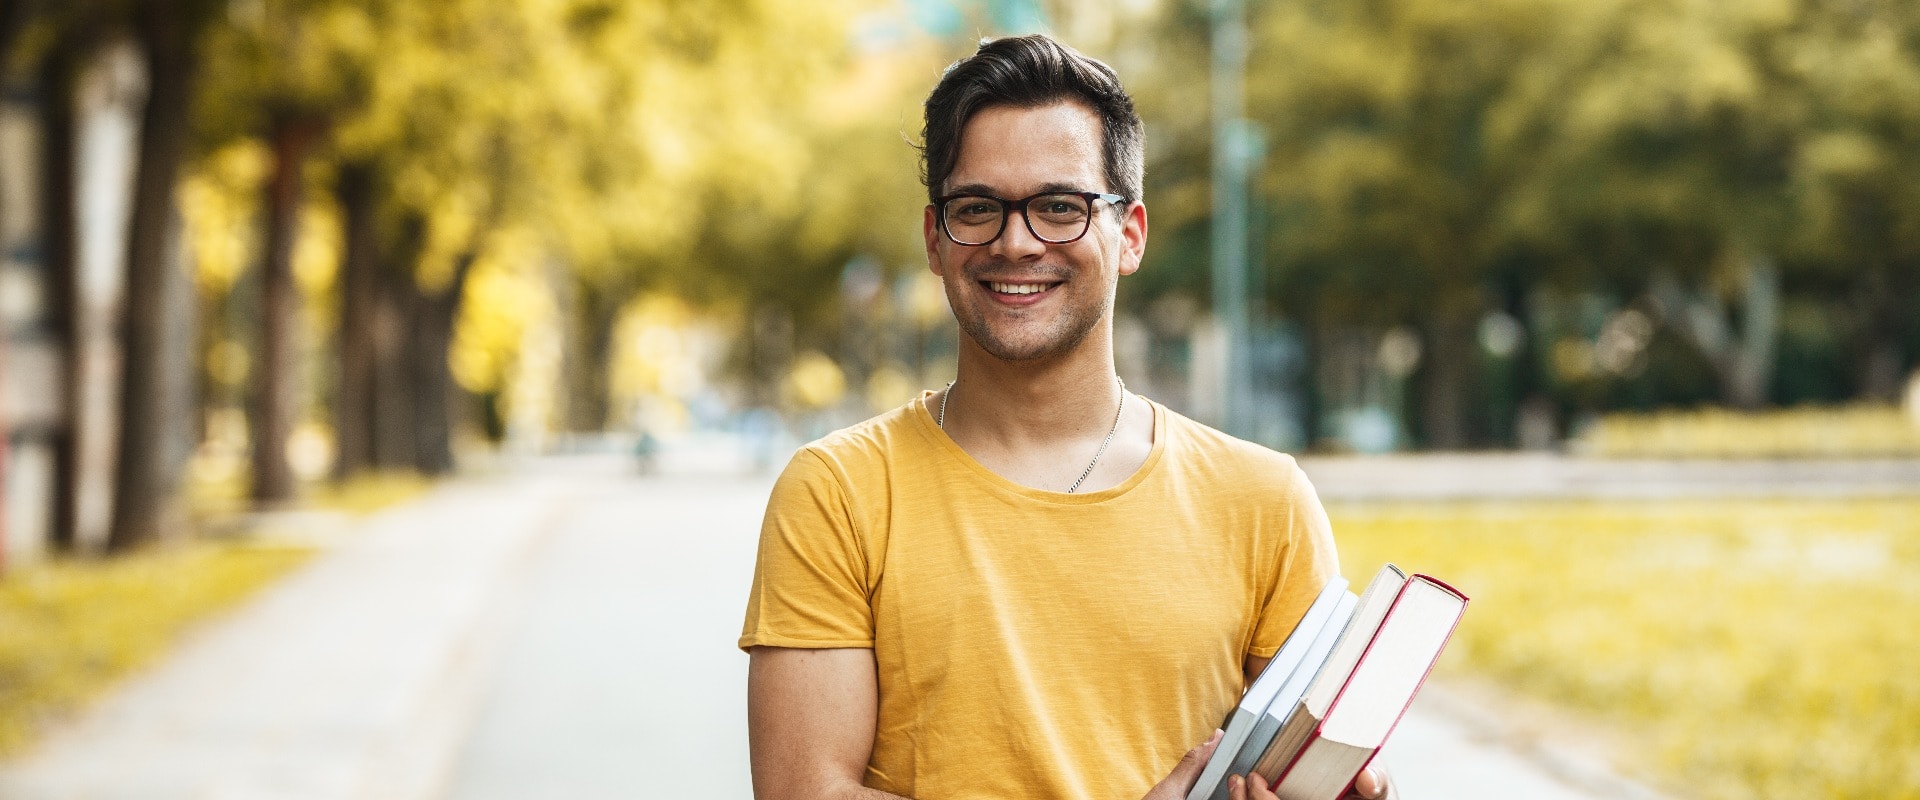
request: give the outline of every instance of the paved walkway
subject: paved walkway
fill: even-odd
[[[278,800],[475,800],[495,798],[749,798],[743,691],[746,659],[733,648],[768,480],[715,474],[638,479],[615,457],[586,456],[544,461],[515,474],[462,481],[329,536],[324,554],[238,611],[189,635],[166,662],[131,680],[24,758],[0,765],[0,798],[7,800]],[[1390,746],[1390,761],[1409,798],[1592,800],[1650,795],[1601,768],[1540,741],[1518,740],[1484,712],[1439,693],[1417,705]]]

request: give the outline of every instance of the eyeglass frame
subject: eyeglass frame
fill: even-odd
[[[1081,191],[1055,191],[1042,192],[1017,200],[1010,200],[993,195],[974,192],[962,192],[934,198],[933,208],[942,233],[953,244],[966,247],[982,247],[992,244],[1004,235],[1010,216],[1017,210],[1029,232],[1036,240],[1047,244],[1062,245],[1077,242],[1090,231],[1095,214],[1094,201],[1101,200],[1116,208],[1131,202],[1129,198],[1117,194]],[[1054,240],[1041,235],[1034,227],[1027,210],[1030,203],[1044,196],[1079,196],[1089,203],[1088,217],[1080,233],[1068,239]],[[971,197],[994,201],[1000,204],[1001,223],[994,235],[981,242],[969,243],[958,240],[949,229],[945,208],[952,200]]]

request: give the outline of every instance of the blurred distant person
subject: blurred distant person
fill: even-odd
[[[652,434],[650,429],[643,427],[635,441],[632,451],[636,470],[640,475],[653,475],[657,470],[660,445],[659,439]]]
[[[1291,457],[1226,436],[1127,391],[1115,372],[1112,329],[1116,282],[1139,269],[1147,240],[1141,122],[1112,69],[1042,35],[992,40],[948,69],[925,103],[923,236],[930,270],[941,278],[961,333],[955,381],[888,413],[811,443],[795,454],[775,486],[766,513],[740,647],[750,651],[749,706],[754,787],[757,798],[1183,799],[1212,751],[1211,729],[1270,658],[1337,567],[1329,525],[1315,493]],[[1362,774],[1354,797],[1392,797],[1383,772]],[[1263,785],[1235,784],[1234,798],[1270,798]]]

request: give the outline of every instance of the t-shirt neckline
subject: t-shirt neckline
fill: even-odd
[[[1148,456],[1132,475],[1114,486],[1096,491],[1069,493],[1026,486],[1005,477],[982,465],[949,437],[935,421],[928,400],[935,394],[934,390],[924,390],[911,404],[914,427],[947,457],[998,489],[1038,501],[1070,505],[1097,503],[1124,495],[1143,482],[1153,473],[1167,445],[1166,411],[1160,404],[1136,393],[1153,411],[1153,439]]]

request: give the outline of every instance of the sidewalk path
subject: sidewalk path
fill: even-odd
[[[462,481],[337,535],[325,554],[245,607],[189,636],[165,662],[128,682],[32,753],[0,767],[0,800],[440,800],[749,797],[744,700],[746,657],[733,649],[769,477],[697,474],[639,479],[616,457],[546,459],[510,475]],[[1593,800],[1651,795],[1590,763],[1503,734],[1497,721],[1436,693],[1405,720],[1387,756],[1409,798]]]

